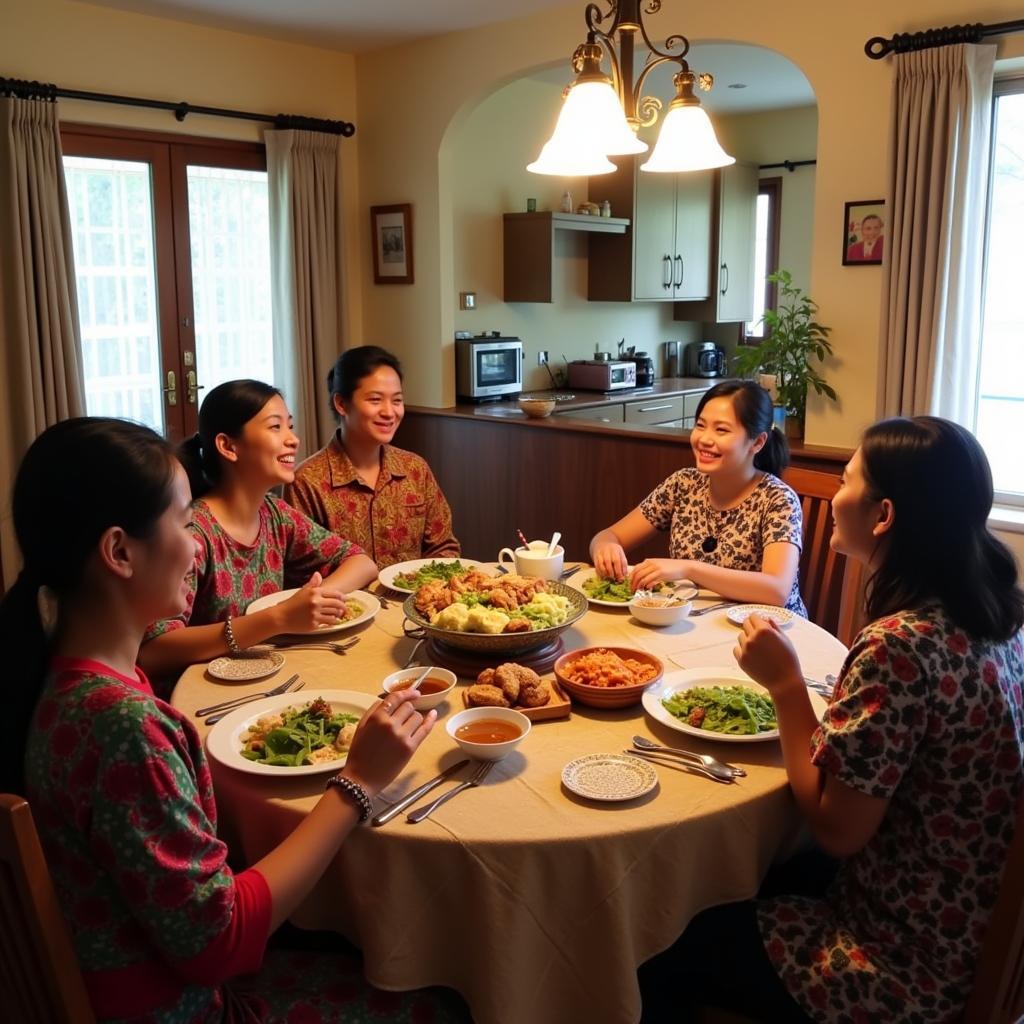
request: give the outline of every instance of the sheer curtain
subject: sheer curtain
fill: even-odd
[[[967,425],[973,424],[980,353],[983,253],[995,45],[960,44],[897,55],[890,132],[889,192],[891,200],[889,253],[882,300],[882,347],[878,389],[878,411],[882,416],[926,414],[941,415]]]
[[[85,405],[79,351],[79,328],[70,222],[63,172],[56,103],[46,99],[0,96],[0,351],[5,400],[0,407],[0,562],[5,588],[13,582],[21,566],[11,518],[11,491],[18,464],[27,447],[44,428],[64,418],[85,414]]]
[[[342,234],[338,201],[339,169],[337,136],[301,130],[268,130],[266,134],[272,261],[275,368],[302,442],[304,456],[313,453],[330,439],[336,426],[327,396],[326,377],[340,351]]]

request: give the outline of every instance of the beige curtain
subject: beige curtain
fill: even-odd
[[[3,372],[3,401],[0,407],[0,563],[5,587],[11,585],[20,567],[10,510],[12,484],[21,458],[31,441],[47,426],[69,417],[84,414],[85,404],[79,353],[80,332],[76,297],[71,230],[62,164],[56,104],[47,100],[0,97],[0,356]]]
[[[889,192],[891,201],[882,307],[882,347],[877,409],[882,416],[928,414],[941,415],[972,426],[978,374],[982,310],[982,275],[995,45],[961,44],[897,55],[890,132]]]
[[[269,184],[273,293],[274,353],[275,371],[294,418],[305,456],[328,442],[336,426],[327,395],[326,378],[340,351],[342,234],[338,196],[339,181],[338,136],[301,130],[270,130],[265,133]]]

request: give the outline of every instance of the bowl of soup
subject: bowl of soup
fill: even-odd
[[[447,669],[432,667],[429,674],[417,686],[420,696],[413,701],[413,707],[419,711],[425,711],[437,707],[448,695],[455,686],[457,679],[456,675]],[[423,672],[425,667],[421,666],[393,672],[384,679],[382,687],[386,693],[399,692],[410,687]]]
[[[446,721],[446,730],[466,754],[478,760],[498,760],[506,756],[519,745],[531,730],[531,721],[520,712],[509,708],[489,707],[477,707],[457,713]]]

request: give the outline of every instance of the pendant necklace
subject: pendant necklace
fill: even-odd
[[[704,553],[709,554],[715,551],[718,545],[717,532],[717,513],[715,517],[716,521],[716,529],[713,534],[711,527],[711,508],[710,485],[708,485],[708,489],[704,506],[704,512],[706,535],[701,545],[701,549]]]

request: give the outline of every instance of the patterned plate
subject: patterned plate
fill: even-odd
[[[562,771],[562,783],[571,791],[584,798],[601,801],[625,801],[634,799],[649,792],[657,785],[658,777],[653,767],[641,759],[625,754],[602,753],[583,756],[568,763]]]
[[[794,613],[782,607],[758,604],[743,604],[729,608],[726,612],[727,620],[735,625],[741,626],[751,614],[755,613],[764,618],[772,620],[781,627],[787,626],[793,621]]]
[[[248,681],[263,678],[276,672],[284,662],[284,656],[276,652],[268,652],[260,657],[220,657],[211,662],[207,668],[209,675],[220,680],[233,681]]]

